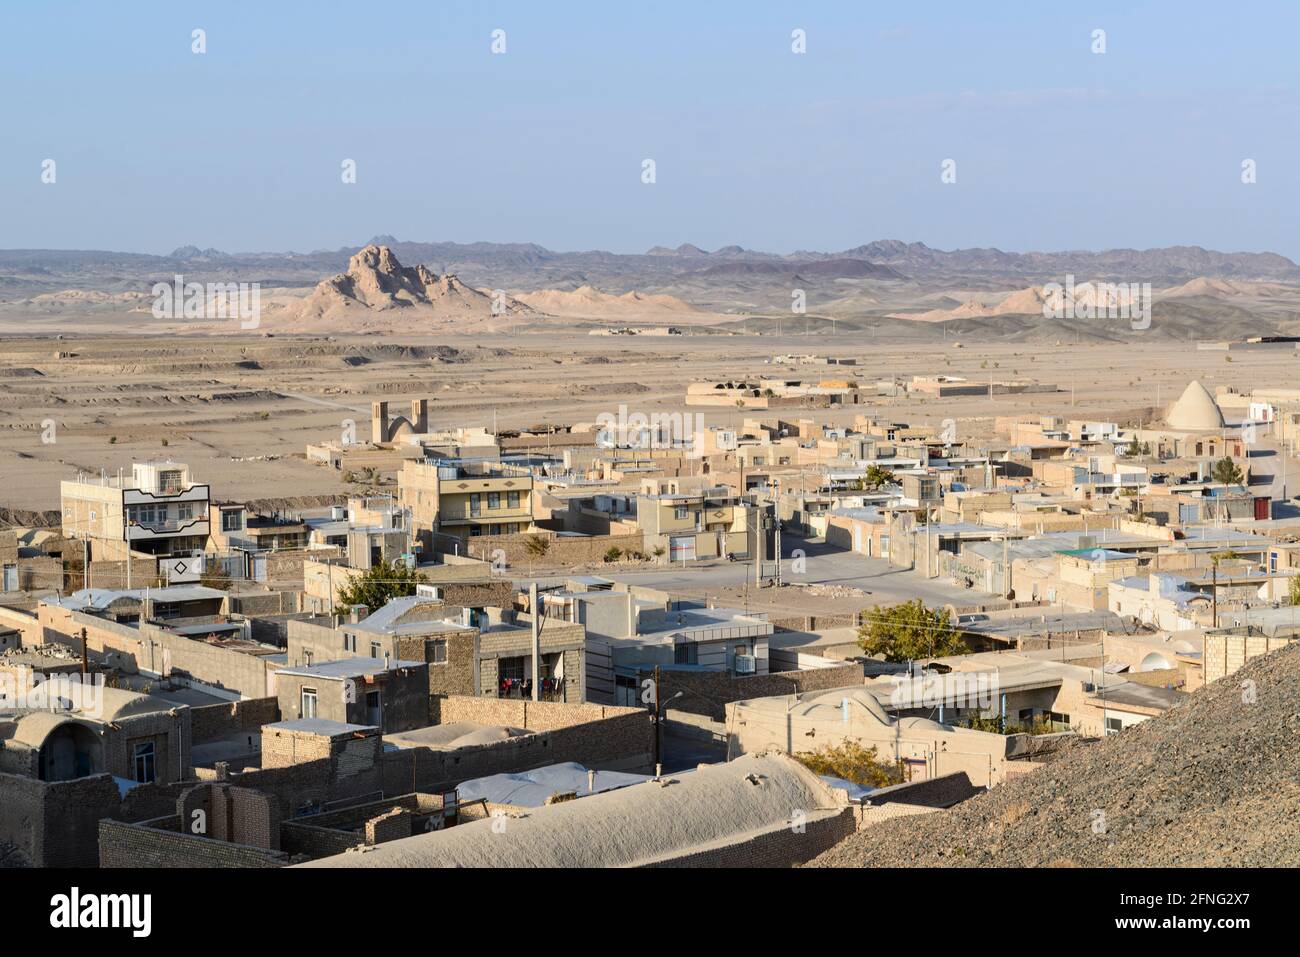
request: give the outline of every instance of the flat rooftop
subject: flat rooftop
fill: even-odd
[[[488,725],[470,721],[461,721],[427,726],[402,732],[390,733],[384,736],[385,745],[398,748],[423,747],[439,750],[455,750],[459,748],[481,745],[532,735],[532,731],[510,726]]]
[[[281,669],[276,673],[281,674],[336,680],[373,675],[401,668],[423,667],[424,662],[397,660],[386,663],[381,659],[356,657],[340,659],[308,666],[290,667]]]
[[[378,728],[371,726],[364,726],[318,718],[300,718],[264,725],[263,730],[274,730],[295,733],[315,734],[330,737],[360,733],[380,732]]]

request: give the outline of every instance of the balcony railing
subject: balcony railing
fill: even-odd
[[[206,526],[208,519],[206,515],[202,515],[187,519],[170,519],[162,521],[142,522],[128,519],[127,526],[128,534],[140,531],[155,534],[163,534],[188,530],[192,530],[196,532],[206,531],[206,528],[201,529],[197,526]]]

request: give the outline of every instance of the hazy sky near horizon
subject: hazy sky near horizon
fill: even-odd
[[[1300,71],[1295,53],[1300,4],[1286,0],[1239,5],[1205,2],[1052,3],[1041,0],[894,4],[858,2],[388,2],[378,4],[226,1],[219,3],[0,3],[0,248],[108,249],[163,254],[184,243],[233,251],[307,250],[356,245],[379,233],[416,241],[536,242],[556,250],[643,251],[653,245],[743,246],[772,251],[839,250],[883,237],[944,247],[991,246],[1018,251],[1197,245],[1228,251],[1274,251],[1300,261]],[[807,53],[791,53],[791,30],[806,30]],[[205,29],[207,53],[191,52],[193,29]],[[342,183],[341,163],[356,160],[356,183]],[[1257,183],[1241,183],[1246,158],[1257,163]],[[956,161],[956,183],[941,182],[941,163]],[[490,52],[495,29],[505,30],[506,53]],[[1106,53],[1092,53],[1094,29],[1105,29]],[[641,182],[645,158],[656,163],[656,183]],[[57,162],[53,185],[40,179],[46,158]]]

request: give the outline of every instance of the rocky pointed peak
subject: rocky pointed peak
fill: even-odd
[[[369,244],[350,258],[347,273],[354,276],[369,271],[378,272],[391,276],[401,275],[405,270],[391,249],[385,245]]]

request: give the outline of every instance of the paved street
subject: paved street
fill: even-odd
[[[1252,474],[1251,490],[1253,494],[1271,496],[1273,503],[1273,517],[1278,519],[1300,517],[1300,509],[1288,500],[1288,494],[1294,495],[1300,487],[1300,469],[1295,461],[1285,459],[1280,442],[1270,439],[1262,439],[1247,450]]]

